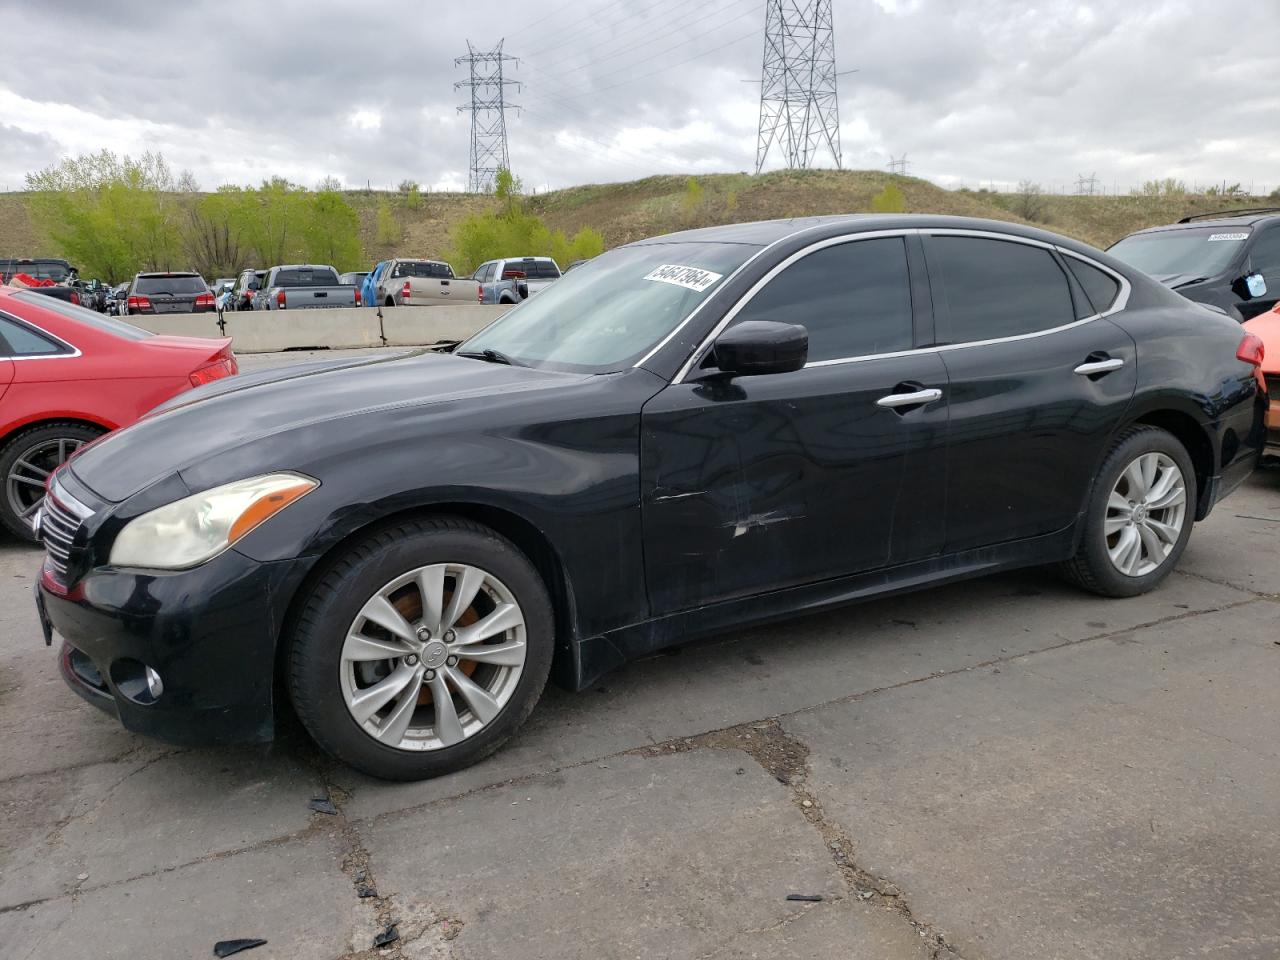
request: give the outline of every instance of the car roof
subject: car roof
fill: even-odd
[[[785,219],[693,229],[637,241],[631,246],[687,242],[736,243],[763,247],[798,233],[810,233],[816,241],[831,236],[879,230],[944,229],[982,231],[1039,241],[1096,258],[1101,251],[1065,236],[1034,227],[1001,220],[926,214],[849,214]]]
[[[141,272],[135,275],[138,278],[196,277],[202,276],[192,271],[169,271],[167,272]]]
[[[1207,227],[1214,228],[1255,226],[1260,223],[1270,221],[1280,221],[1280,213],[1269,213],[1255,212],[1236,215],[1213,216],[1200,219],[1186,218],[1176,223],[1155,226],[1136,231],[1130,235]]]

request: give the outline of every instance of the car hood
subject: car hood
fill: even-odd
[[[344,429],[359,429],[353,418],[446,403],[479,403],[579,381],[581,376],[497,364],[430,352],[310,363],[235,376],[181,395],[127,428],[103,438],[76,455],[69,466],[79,480],[105,500],[119,502],[154,483],[197,464],[217,458],[237,448],[306,427],[331,423]]]

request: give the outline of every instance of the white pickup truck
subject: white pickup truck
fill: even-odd
[[[452,303],[481,303],[480,285],[473,279],[456,277],[449,263],[422,259],[398,259],[391,260],[382,272],[376,287],[376,303],[386,306],[437,305]]]

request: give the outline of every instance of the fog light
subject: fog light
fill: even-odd
[[[148,689],[153,699],[159,699],[163,692],[163,684],[160,675],[152,668],[148,666],[145,669],[145,677]]]

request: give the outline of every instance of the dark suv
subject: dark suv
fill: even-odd
[[[1280,207],[1266,207],[1184,217],[1175,224],[1150,228],[1130,235],[1108,249],[1110,254],[1141,270],[1193,301],[1220,307],[1239,323],[1270,310],[1280,301]]]
[[[191,272],[169,273],[138,273],[127,291],[126,310],[127,315],[144,315],[212,312],[215,308],[215,298],[204,279],[198,274]]]

